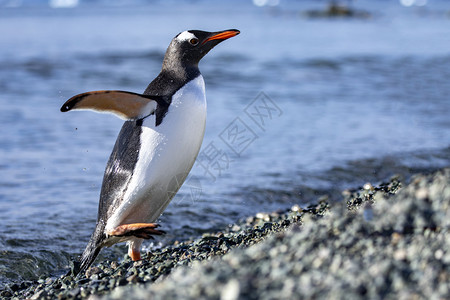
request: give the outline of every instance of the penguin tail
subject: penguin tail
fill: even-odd
[[[81,256],[80,264],[80,268],[79,272],[83,272],[90,267],[95,260],[99,253],[101,249],[101,247],[97,246],[92,247],[90,242]]]
[[[95,231],[88,244],[83,252],[79,261],[73,263],[73,266],[70,273],[74,276],[78,275],[79,273],[83,272],[89,268],[95,260],[99,253],[101,249],[101,242],[104,238],[102,236],[98,236]]]

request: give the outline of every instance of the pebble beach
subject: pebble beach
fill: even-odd
[[[69,275],[57,277],[41,276],[40,280],[19,282],[0,288],[0,296],[4,299],[217,299],[330,299],[448,299],[450,295],[450,181],[450,169],[443,169],[430,174],[414,176],[405,183],[395,176],[388,182],[377,185],[366,183],[359,189],[342,191],[342,201],[330,204],[324,199],[318,200],[317,204],[305,208],[295,205],[289,210],[270,213],[259,213],[221,231],[204,235],[196,240],[178,242],[146,254],[141,261],[133,262],[127,257],[122,261],[102,261],[76,277]]]

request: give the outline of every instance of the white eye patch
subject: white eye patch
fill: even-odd
[[[194,38],[196,39],[197,37],[193,34],[187,31],[183,31],[185,32],[180,33],[176,38],[177,41],[182,42],[187,41]]]

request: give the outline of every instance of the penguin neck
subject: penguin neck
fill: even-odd
[[[180,59],[171,59],[171,56],[165,57],[162,68],[161,72],[169,74],[169,76],[176,80],[182,81],[184,84],[193,79],[197,77],[200,73],[198,66],[198,63],[187,63]]]
[[[193,79],[194,79],[200,75],[200,72],[198,66],[178,66],[180,67],[172,68],[164,68],[161,70],[161,74],[162,73],[169,77],[169,78],[181,83],[180,87]]]
[[[174,64],[172,63],[168,64],[164,63],[160,73],[148,86],[144,92],[145,95],[163,96],[166,104],[159,102],[155,112],[156,116],[156,126],[160,125],[172,101],[172,96],[188,82],[196,78],[201,74],[197,65],[184,66],[180,64]]]
[[[169,98],[179,90],[183,86],[190,81],[194,79],[200,75],[200,71],[197,65],[184,66],[180,64],[172,64],[163,64],[163,68],[159,74],[148,86],[144,93],[148,95],[163,96]]]

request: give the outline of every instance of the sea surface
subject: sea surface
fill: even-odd
[[[356,1],[352,8],[365,11],[354,18],[308,18],[305,11],[326,8],[326,1],[267,1],[273,5],[259,6],[249,1],[185,1],[85,1],[37,1],[0,1],[0,284],[36,279],[41,275],[59,275],[67,271],[70,261],[82,252],[95,225],[100,187],[105,166],[123,121],[111,115],[94,113],[89,111],[62,113],[58,110],[70,96],[90,90],[115,89],[142,92],[160,70],[165,49],[176,34],[187,29],[219,30],[237,28],[242,34],[220,44],[203,59],[200,65],[206,83],[208,106],[207,128],[201,152],[188,180],[159,220],[167,235],[145,244],[146,249],[224,229],[230,224],[259,212],[287,209],[295,204],[306,206],[326,194],[333,201],[339,201],[340,190],[357,187],[367,182],[377,183],[398,174],[407,178],[415,172],[425,172],[450,165],[450,5],[445,1],[416,1],[425,6],[406,6],[410,1],[366,1]],[[121,259],[126,252],[125,244],[102,251],[100,259]]]

